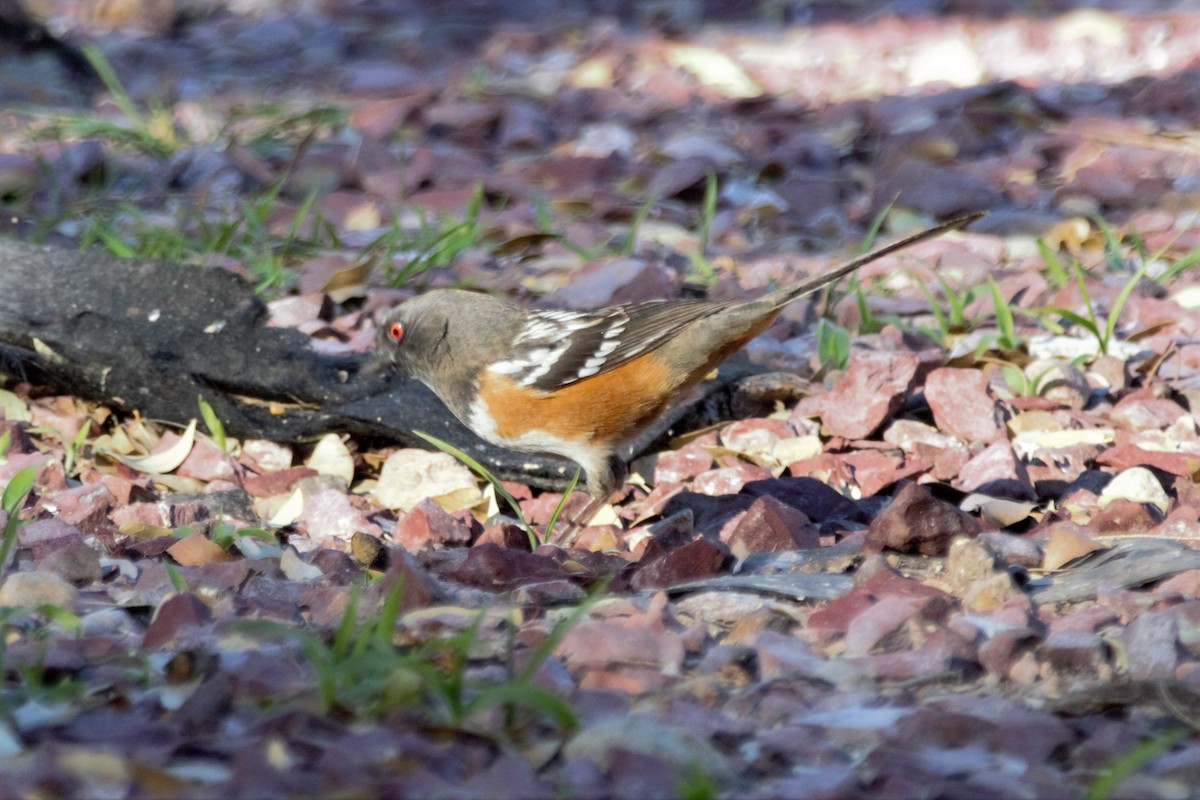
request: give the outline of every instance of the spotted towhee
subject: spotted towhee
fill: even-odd
[[[531,310],[493,296],[454,289],[434,290],[405,302],[388,312],[378,333],[376,355],[425,383],[465,425],[486,441],[517,451],[559,455],[578,462],[586,472],[591,504],[575,521],[583,522],[623,483],[628,470],[617,450],[660,416],[685,390],[697,384],[728,356],[770,326],[785,305],[881,257],[980,219],[984,214],[969,214],[898,240],[820,274],[750,300],[709,301],[694,299],[659,300],[586,311]]]

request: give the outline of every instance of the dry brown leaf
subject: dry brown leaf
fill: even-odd
[[[689,45],[679,45],[670,48],[667,53],[667,60],[673,66],[691,73],[700,83],[717,91],[727,98],[751,98],[760,96],[763,92],[762,87],[747,74],[738,63],[728,55],[715,49]]]
[[[178,563],[183,566],[201,566],[211,563],[233,561],[235,557],[227,552],[214,542],[202,534],[195,533],[185,537],[167,549],[167,553]]]
[[[143,522],[132,521],[121,522],[117,529],[123,534],[131,537],[136,540],[146,540],[162,536],[166,536],[171,534],[171,530],[169,527],[161,526]]]
[[[350,287],[363,286],[371,272],[372,265],[368,259],[333,271],[329,273],[319,290],[329,292]]]
[[[1057,224],[1043,235],[1043,240],[1052,251],[1057,251],[1064,248],[1069,252],[1077,252],[1082,249],[1084,244],[1092,234],[1092,228],[1090,223],[1087,219],[1080,217],[1073,217]]]
[[[1099,550],[1108,549],[1108,545],[1083,532],[1065,527],[1060,527],[1053,532],[1044,551],[1043,569],[1047,571],[1055,571],[1077,558]]]
[[[451,513],[464,509],[475,509],[483,505],[487,501],[481,490],[476,486],[458,488],[447,493],[431,497],[432,500],[444,510]]]

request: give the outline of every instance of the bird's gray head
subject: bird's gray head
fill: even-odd
[[[437,358],[439,352],[449,347],[450,318],[447,314],[448,308],[441,308],[434,295],[423,295],[412,299],[390,310],[383,319],[376,336],[376,358],[390,366],[399,369],[424,381],[432,360]]]
[[[401,370],[429,386],[458,414],[469,401],[468,393],[483,368],[504,354],[514,334],[504,337],[517,329],[521,312],[519,308],[493,296],[460,290],[447,289],[431,291],[403,303],[386,314],[377,333],[375,359],[387,367]]]

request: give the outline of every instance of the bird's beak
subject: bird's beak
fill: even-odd
[[[369,379],[377,377],[393,371],[394,365],[389,358],[377,351],[373,351],[364,362],[358,373],[359,379]]]

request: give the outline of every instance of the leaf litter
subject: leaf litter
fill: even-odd
[[[139,104],[163,103],[188,152],[141,113],[122,134],[104,119],[8,111],[0,183],[17,212],[59,238],[237,270],[273,294],[272,314],[331,350],[362,351],[373,338],[372,312],[424,287],[460,283],[570,307],[706,293],[745,296],[826,264],[830,248],[855,246],[887,208],[886,235],[962,210],[990,209],[986,224],[867,267],[852,287],[795,306],[746,352],[757,363],[807,377],[807,385],[745,392],[730,420],[637,461],[625,497],[571,549],[533,542],[519,526],[488,514],[480,480],[455,461],[396,448],[365,451],[336,437],[298,449],[198,434],[85,406],[12,376],[3,395],[6,573],[0,588],[0,759],[13,794],[228,796],[355,791],[429,796],[1182,797],[1196,782],[1200,583],[1195,366],[1196,156],[1196,11],[1180,4],[1129,12],[1078,8],[1053,18],[881,14],[860,18],[817,5],[807,21],[772,5],[729,24],[701,24],[682,2],[626,19],[565,17],[560,25],[472,16],[457,30],[424,3],[382,20],[351,4],[310,12],[182,19],[182,38],[135,37],[104,17],[73,21],[78,36],[115,26],[100,47]],[[502,483],[539,534],[560,502],[556,491]],[[248,110],[239,96],[276,76],[290,88],[255,94],[273,107]],[[815,337],[808,324],[827,311],[849,336]],[[127,184],[159,187],[168,203],[118,194]],[[178,98],[183,80],[205,86],[205,103]],[[157,47],[162,70],[132,68]]]

